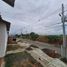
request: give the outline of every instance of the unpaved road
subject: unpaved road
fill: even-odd
[[[28,43],[32,45],[35,45],[41,49],[42,49],[46,48],[54,50],[58,53],[60,54],[61,52],[61,47],[57,47],[53,45],[41,42],[35,41],[30,40],[22,39],[23,42]]]

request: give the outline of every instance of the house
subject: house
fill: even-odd
[[[14,7],[15,0],[3,0],[3,1],[13,7]]]
[[[1,14],[0,17],[0,67],[5,67],[1,65],[4,64],[2,62],[4,61],[3,57],[5,56],[7,44],[8,36],[10,28],[10,23],[2,19]],[[16,0],[1,0],[4,2],[7,4],[8,4],[13,7],[14,7],[15,1]],[[6,8],[6,7],[5,6],[5,8]]]
[[[10,23],[2,19],[1,14],[0,16],[0,67],[1,67],[1,64],[3,63],[1,63],[3,59],[4,55],[5,57],[6,51],[7,43],[9,31],[10,29]]]

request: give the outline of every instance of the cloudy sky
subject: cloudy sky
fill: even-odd
[[[14,34],[23,32],[24,33],[34,32],[45,35],[52,34],[62,34],[63,31],[62,30],[61,18],[59,17],[59,13],[61,13],[61,4],[64,3],[65,9],[66,10],[67,10],[67,0],[16,0],[15,3],[15,7],[13,8],[9,6],[9,5],[5,3],[1,0],[0,1],[0,11],[3,19],[7,20],[7,21],[11,22],[11,25],[10,34]],[[66,14],[67,12],[64,13]]]

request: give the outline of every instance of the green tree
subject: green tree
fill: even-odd
[[[32,40],[36,40],[39,36],[40,35],[33,33],[35,32],[31,32],[30,35],[30,39]]]

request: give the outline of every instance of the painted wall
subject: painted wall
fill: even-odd
[[[6,25],[4,23],[0,22],[0,58],[5,56],[6,49],[7,45],[7,32]]]

